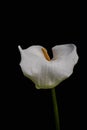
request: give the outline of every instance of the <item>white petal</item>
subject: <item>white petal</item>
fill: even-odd
[[[52,88],[56,86],[62,81],[71,75],[73,71],[73,68],[76,63],[78,59],[77,52],[76,54],[76,49],[75,45],[72,44],[70,45],[54,46],[56,47],[52,48],[54,57],[51,61],[47,61],[44,56],[42,50],[41,51],[42,46],[32,46],[27,49],[23,50],[19,47],[19,49],[21,53],[21,57],[22,57],[20,65],[25,76],[26,76],[32,80],[35,83],[36,87],[36,88],[41,89],[39,88],[45,89]]]
[[[76,47],[74,44],[67,44],[63,45],[57,45],[52,48],[53,53],[53,57],[56,59],[59,58],[57,59],[62,58],[63,58],[71,54],[72,52]]]
[[[25,56],[29,56],[30,54],[30,53],[41,58],[44,58],[46,60],[41,49],[44,47],[37,45],[36,46],[34,45],[30,46],[29,48],[25,49],[22,50],[20,46],[18,46],[19,50],[23,52],[25,54],[27,55]]]
[[[64,76],[65,75],[68,77],[72,74],[73,70],[73,69],[78,60],[78,55],[76,50],[76,46],[73,44],[65,44],[67,45],[62,45],[56,46],[52,48],[53,54],[53,60],[55,63],[54,62],[55,65],[53,66],[57,66],[55,68],[57,69],[58,68],[61,74],[62,72]],[[54,60],[55,59],[57,60]]]
[[[43,88],[48,85],[48,83],[46,79],[46,74],[47,76],[46,72],[47,73],[45,68],[46,68],[48,62],[50,62],[46,60],[43,53],[41,49],[43,47],[41,46],[36,46],[36,49],[35,46],[31,46],[33,47],[28,47],[30,48],[23,50],[19,48],[21,47],[18,47],[20,51],[21,55],[21,60],[20,65],[23,72],[25,76],[27,76],[29,78],[35,83],[36,87]],[[35,53],[36,52],[38,53]]]

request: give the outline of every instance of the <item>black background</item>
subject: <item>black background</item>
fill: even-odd
[[[82,38],[82,27],[80,21],[79,23],[80,19],[77,12],[77,14],[75,18],[72,13],[67,16],[68,15],[63,14],[64,12],[57,15],[50,13],[47,14],[45,18],[44,13],[44,12],[39,15],[40,16],[35,15],[31,17],[29,13],[29,15],[24,15],[23,13],[19,12],[17,16],[18,17],[14,17],[14,25],[12,29],[14,30],[13,37],[13,41],[16,48],[15,54],[16,60],[14,64],[15,68],[15,72],[11,76],[15,75],[16,79],[12,84],[12,89],[13,87],[12,94],[14,96],[12,100],[13,106],[12,115],[14,126],[13,124],[12,128],[17,127],[15,128],[21,129],[19,128],[33,130],[33,129],[44,130],[55,130],[55,128],[53,110],[51,95],[51,91],[49,90],[37,90],[32,82],[24,76],[19,65],[21,58],[20,54],[18,50],[18,45],[20,45],[23,49],[27,48],[32,45],[41,45],[45,47],[48,51],[48,52],[51,58],[52,56],[51,48],[56,45],[63,44],[72,43],[76,45],[77,47],[77,52],[79,56],[79,60],[76,66],[75,66],[73,74],[67,79],[60,84],[60,85],[56,87],[56,92],[59,109],[60,119],[61,130],[66,130],[77,129],[81,127],[82,123],[83,111],[85,94],[84,93],[84,89],[85,89],[83,84],[84,80],[83,73],[83,61],[84,51],[83,51],[85,48],[83,43],[81,42]],[[13,49],[13,44],[11,44],[11,45]],[[13,66],[13,64],[11,61],[11,65]]]
[[[17,47],[19,45],[24,49],[32,45],[41,45],[47,48],[47,49],[50,56],[51,58],[52,56],[51,48],[56,45],[63,44],[72,43],[76,45],[77,47],[77,52],[79,56],[80,57],[80,53],[81,45],[80,38],[77,32],[73,33],[74,32],[71,33],[66,31],[66,33],[64,33],[58,34],[57,41],[53,36],[54,40],[44,40],[44,38],[41,39],[43,40],[27,40],[31,38],[26,39],[26,36],[20,40],[20,38],[15,42],[16,46],[16,84],[14,88],[15,92],[16,91],[14,103],[15,111],[16,115],[15,124],[16,125],[23,127],[25,130],[25,127],[29,129],[34,129],[34,128],[43,130],[45,129],[54,130],[55,128],[53,112],[53,109],[51,95],[51,91],[49,90],[37,90],[32,82],[24,76],[19,65],[21,58],[20,54]],[[74,69],[74,72],[71,77],[70,77],[59,85],[56,88],[57,99],[59,107],[60,120],[61,130],[63,130],[67,129],[68,130],[75,127],[77,129],[79,124],[77,122],[81,116],[81,96],[82,90],[80,86],[81,80],[81,75],[80,58],[77,64]]]
[[[77,46],[77,52],[79,56],[79,60],[76,66],[75,66],[73,74],[69,78],[64,81],[58,86],[56,88],[56,92],[59,109],[60,119],[61,130],[73,130],[84,129],[86,123],[87,111],[86,102],[87,97],[86,88],[86,79],[87,81],[86,66],[87,53],[86,46],[87,41],[86,34],[87,30],[86,29],[86,17],[85,12],[87,12],[85,6],[82,5],[82,0],[80,6],[80,1],[77,3],[73,1],[68,2],[61,2],[61,4],[57,3],[46,3],[41,1],[41,3],[37,3],[28,4],[30,3],[25,3],[21,1],[20,3],[16,2],[5,4],[3,4],[1,11],[2,18],[1,19],[1,45],[0,43],[1,54],[0,65],[2,65],[0,73],[2,71],[1,78],[0,92],[1,94],[1,123],[3,128],[7,129],[22,129],[26,130],[27,129],[32,130],[36,129],[41,130],[55,130],[53,110],[51,95],[51,90],[37,90],[32,82],[24,76],[19,65],[21,59],[18,47],[19,44],[23,49],[27,48],[32,45],[41,45],[46,47],[51,58],[52,56],[51,48],[56,45],[63,44],[72,43]]]

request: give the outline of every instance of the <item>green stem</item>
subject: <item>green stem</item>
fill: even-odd
[[[58,108],[56,96],[55,88],[53,88],[52,90],[51,88],[52,95],[52,99],[53,103],[54,111],[55,120],[56,130],[60,130],[60,124],[59,117]]]

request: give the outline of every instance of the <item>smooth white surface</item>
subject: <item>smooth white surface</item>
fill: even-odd
[[[53,56],[53,58],[49,61],[47,61],[41,49],[43,47],[38,45],[36,46],[32,46],[26,49],[22,50],[22,49],[19,45],[18,47],[20,51],[21,55],[21,60],[20,65],[23,72],[25,76],[32,80],[34,82],[37,89],[46,89],[55,87],[61,82],[65,79],[69,77],[73,72],[73,69],[78,60],[78,56],[76,50],[76,46],[73,44],[66,44],[64,45],[56,45],[56,46],[52,48]]]

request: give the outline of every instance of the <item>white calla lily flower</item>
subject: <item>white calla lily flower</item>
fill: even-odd
[[[56,45],[56,46],[52,48],[53,56],[53,57],[51,60],[47,53],[46,49],[43,47],[38,45],[34,45],[26,49],[22,49],[19,45],[18,47],[20,51],[21,55],[21,60],[20,65],[24,75],[30,79],[34,82],[37,89],[44,89],[53,88],[57,86],[60,83],[67,78],[73,73],[73,69],[78,60],[78,55],[76,50],[76,46],[73,44],[67,44],[63,45]]]

